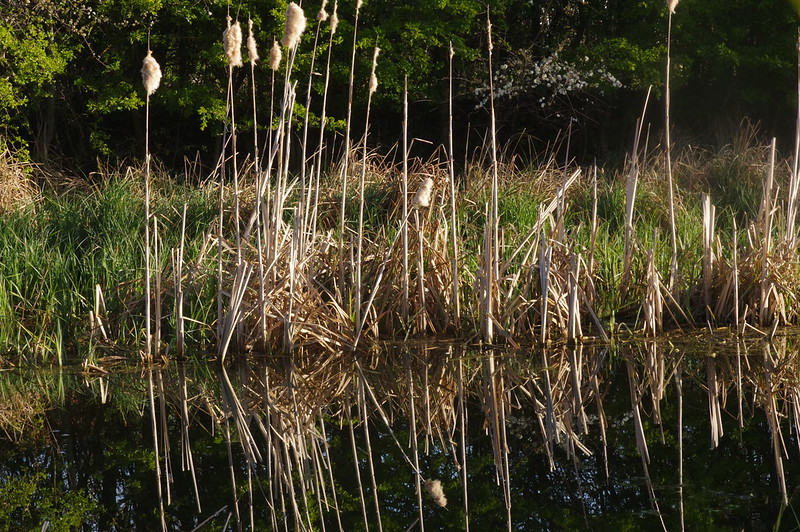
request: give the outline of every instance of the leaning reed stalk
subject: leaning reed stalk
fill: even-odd
[[[456,330],[460,330],[460,314],[459,274],[458,257],[459,253],[458,238],[458,230],[456,210],[456,193],[453,140],[453,65],[454,49],[451,41],[449,45],[448,68],[448,80],[449,84],[448,101],[448,169],[450,184],[451,229],[452,247],[452,292],[451,296],[453,308],[453,317]]]
[[[146,113],[145,118],[146,122],[145,135],[145,273],[145,357],[149,360],[152,356],[151,319],[150,240],[150,175],[151,159],[149,139],[150,135],[150,97],[159,87],[162,74],[159,64],[152,56],[152,51],[148,49],[141,71],[146,94]]]
[[[760,305],[759,320],[762,326],[767,324],[767,321],[771,314],[770,302],[769,261],[771,247],[773,214],[772,203],[776,149],[776,140],[773,136],[770,148],[770,162],[764,187],[761,208],[759,215],[761,228],[761,266],[760,289]]]
[[[667,49],[665,84],[665,150],[666,166],[668,181],[670,222],[672,253],[670,270],[669,287],[670,292],[674,291],[676,285],[678,272],[677,255],[677,242],[674,203],[674,191],[671,150],[670,93],[671,57],[671,45],[672,19],[675,8],[678,2],[674,0],[668,0],[669,13],[668,18]]]
[[[793,161],[787,203],[786,228],[786,233],[785,240],[791,253],[797,248],[797,237],[796,222],[798,203],[800,196],[800,31],[798,31],[797,52],[797,92],[798,100],[795,137]]]
[[[360,380],[359,378],[360,388],[359,398],[361,405],[361,414],[363,417],[364,434],[367,454],[367,462],[369,469],[371,486],[373,494],[373,500],[377,518],[378,530],[383,531],[381,515],[379,495],[375,476],[375,472],[369,425],[369,415],[367,406],[366,395],[364,389],[366,385],[364,381],[364,376],[362,371]]]
[[[362,269],[364,225],[365,189],[367,157],[367,148],[369,133],[371,101],[378,84],[376,74],[377,60],[380,49],[376,46],[374,49],[372,65],[369,81],[369,89],[367,103],[364,134],[362,144],[362,154],[361,169],[359,181],[359,204],[358,227],[355,272],[355,310],[356,322],[356,330],[361,322],[362,314]]]
[[[485,285],[483,293],[484,300],[482,307],[483,311],[482,322],[484,342],[491,343],[494,336],[493,316],[494,312],[493,301],[499,272],[498,267],[499,257],[497,248],[499,232],[498,207],[498,171],[496,129],[496,118],[494,104],[494,92],[492,58],[493,45],[492,40],[492,28],[489,10],[487,9],[486,23],[487,35],[488,67],[490,115],[491,154],[492,176],[491,204],[487,224],[485,247],[484,271],[483,276]]]
[[[339,284],[340,300],[343,307],[345,306],[346,295],[345,286],[345,266],[344,243],[346,228],[346,221],[345,214],[351,138],[351,128],[355,64],[359,15],[362,0],[357,0],[354,20],[353,39],[349,77],[348,92],[348,101],[346,117],[346,123],[344,143],[344,150],[341,174],[341,189],[339,235]]]
[[[327,13],[324,8],[328,0],[324,0],[317,17],[317,21],[308,76],[308,80],[306,96],[301,149],[301,166],[300,170],[301,174],[300,178],[301,186],[301,215],[303,219],[303,227],[302,236],[305,242],[306,235],[311,233],[308,230],[310,213],[317,209],[315,204],[311,210],[309,208],[312,202],[312,194],[317,189],[313,186],[307,186],[306,181],[307,150],[308,138],[309,118],[311,106],[312,84],[321,27],[322,22],[327,19]],[[305,245],[302,245],[303,252],[305,255]]]
[[[463,493],[464,507],[464,528],[465,532],[469,532],[469,519],[468,486],[467,462],[466,451],[466,432],[467,428],[466,415],[466,409],[464,395],[463,355],[460,351],[458,359],[458,369],[457,373],[458,387],[459,430],[460,434],[460,439],[461,477]]]
[[[333,41],[338,25],[338,0],[334,2],[333,13],[330,18],[330,31],[326,64],[322,106],[320,121],[320,128],[319,139],[316,156],[315,175],[315,185],[318,196],[324,148],[324,143],[327,115],[327,103],[330,75],[331,56],[333,47]],[[315,199],[314,208],[314,213],[312,217],[312,230],[316,232],[317,207],[318,203]]]
[[[413,373],[411,367],[411,361],[413,360],[410,355],[407,364],[408,398],[410,407],[409,410],[410,419],[409,421],[410,427],[415,476],[415,488],[417,499],[420,532],[424,532],[424,518],[422,501],[421,478],[419,464],[419,458],[417,428],[414,395],[414,384]]]
[[[351,445],[351,449],[356,475],[359,497],[361,504],[362,516],[366,532],[369,530],[369,521],[367,515],[366,506],[358,456],[353,425],[353,421],[351,415],[351,406],[348,397],[345,395],[345,411],[349,432]]]
[[[402,206],[402,212],[403,220],[407,220],[409,215],[408,194],[408,93],[407,74],[404,78],[403,105],[402,144],[402,179],[401,184]],[[402,244],[403,249],[402,256],[402,289],[401,310],[403,322],[403,327],[407,326],[409,315],[409,282],[408,255],[409,251],[408,232],[407,226],[405,222],[401,228]]]
[[[257,112],[257,102],[255,68],[256,63],[259,59],[255,38],[253,34],[253,20],[248,20],[249,33],[247,42],[251,77],[251,94],[253,114],[254,170],[256,174],[256,187],[257,195],[255,200],[256,232],[256,242],[258,269],[258,289],[260,338],[262,346],[266,348],[267,341],[266,334],[265,290],[264,259],[262,235],[261,227],[262,223],[262,208],[263,200],[261,195],[262,181],[265,177],[262,171],[259,153],[259,142]]]

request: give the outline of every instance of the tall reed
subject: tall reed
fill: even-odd
[[[145,270],[144,274],[145,282],[145,358],[152,359],[151,314],[151,289],[150,272],[151,268],[150,253],[151,249],[150,234],[150,169],[151,165],[150,142],[150,98],[159,87],[162,76],[160,65],[152,56],[152,51],[148,48],[148,52],[143,61],[141,72],[146,93],[146,116],[145,139]]]

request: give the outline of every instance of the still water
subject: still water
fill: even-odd
[[[0,372],[0,530],[559,530],[800,530],[800,507],[795,498],[800,482],[800,353],[794,336],[741,341],[719,334],[643,343],[503,351],[430,344],[386,346],[361,356],[301,353],[291,358],[254,356],[228,367],[198,362],[142,369],[111,358],[100,360],[99,369],[11,369]]]

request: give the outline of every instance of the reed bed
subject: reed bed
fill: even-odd
[[[781,160],[774,140],[768,148],[745,126],[741,143],[710,155],[672,146],[668,131],[663,146],[648,137],[645,96],[642,117],[631,129],[635,140],[625,166],[598,170],[556,160],[554,153],[527,161],[497,145],[494,122],[457,176],[452,137],[426,160],[409,158],[407,101],[400,154],[370,146],[369,109],[381,71],[376,45],[369,78],[358,80],[351,65],[347,109],[328,109],[329,68],[326,64],[324,94],[311,96],[313,72],[301,78],[293,63],[298,47],[332,45],[337,12],[330,19],[322,6],[312,40],[301,7],[289,4],[282,44],[274,41],[268,66],[257,63],[256,29],[249,23],[250,84],[270,83],[273,98],[266,114],[251,90],[234,88],[233,71],[241,65],[241,23],[230,16],[223,23],[226,56],[220,58],[220,69],[228,68],[227,112],[219,159],[213,168],[176,176],[151,168],[159,148],[146,143],[144,168],[124,167],[93,188],[98,201],[125,186],[136,209],[143,204],[145,227],[113,233],[101,224],[119,224],[129,205],[92,227],[71,228],[55,213],[76,198],[40,195],[38,200],[22,201],[3,219],[0,342],[2,349],[54,361],[90,342],[107,346],[143,345],[143,358],[166,356],[192,347],[212,350],[220,360],[252,351],[313,356],[365,348],[379,339],[437,335],[512,345],[608,339],[627,331],[654,336],[670,330],[728,325],[739,331],[752,327],[767,335],[776,326],[798,323],[800,275],[796,259],[797,165]],[[336,148],[323,118],[317,141],[308,135],[308,115],[320,105],[322,118],[347,113],[344,147]],[[268,124],[266,135],[253,130],[254,153],[239,152],[235,108],[252,108],[253,124]],[[113,257],[116,237],[144,232],[143,243],[125,239],[127,263],[121,267]],[[350,119],[359,95],[368,102],[363,130]],[[306,89],[302,134],[296,133],[297,94]],[[200,182],[176,196],[171,179]],[[4,153],[0,163],[6,176],[19,172]],[[491,78],[492,45],[490,20],[487,15],[487,54]],[[355,8],[352,65],[358,53],[355,35],[361,4]],[[160,96],[153,84],[146,86],[148,105]],[[100,235],[102,249],[81,249]],[[202,213],[191,204],[201,197],[209,201]],[[148,54],[143,73],[154,69]]]

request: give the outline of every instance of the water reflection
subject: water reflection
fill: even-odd
[[[84,526],[85,530],[320,530],[567,529],[618,530],[622,527],[756,529],[798,524],[791,509],[797,487],[800,417],[800,355],[791,336],[770,342],[704,338],[607,346],[581,346],[511,352],[481,351],[450,345],[387,346],[364,356],[258,358],[226,368],[200,364],[82,374],[18,369],[0,374],[0,529]]]

